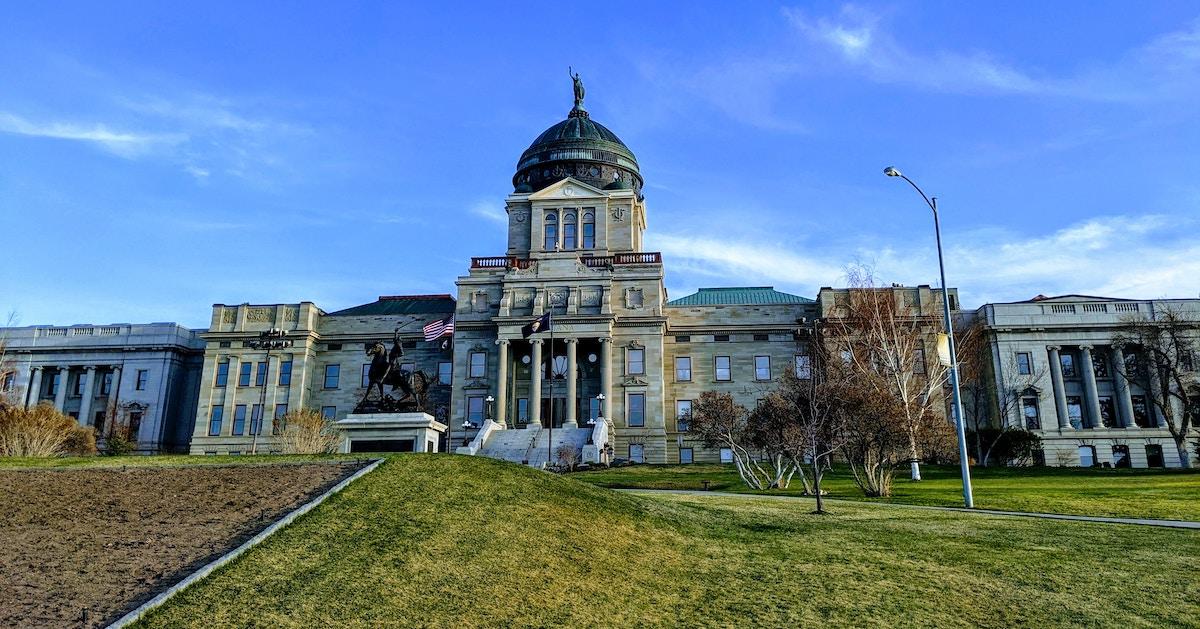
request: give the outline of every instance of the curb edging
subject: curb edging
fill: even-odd
[[[386,459],[376,459],[375,461],[343,480],[319,496],[290,512],[239,546],[193,572],[186,577],[107,626],[107,629],[121,629],[130,625],[140,619],[148,612],[160,606],[188,587],[207,576],[216,569],[232,561],[299,517],[319,505],[331,496],[341,491],[354,481],[377,468]]]

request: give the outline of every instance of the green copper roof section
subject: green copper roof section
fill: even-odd
[[[382,316],[424,314],[449,314],[455,311],[456,301],[448,294],[439,295],[382,296],[376,301],[330,313],[326,316]]]
[[[764,287],[736,287],[700,288],[696,293],[677,299],[668,302],[667,306],[703,306],[726,305],[761,305],[804,304],[815,303],[812,299],[777,291],[771,286]]]

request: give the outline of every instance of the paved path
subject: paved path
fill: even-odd
[[[962,507],[951,507],[882,502],[855,501],[825,498],[825,502],[859,505],[871,505],[953,512],[961,512],[997,516],[1008,516],[1077,521],[1111,524],[1135,525],[1200,530],[1200,522],[1192,521],[1089,516],[982,509],[969,509]],[[653,494],[672,494],[782,500],[813,499],[809,496],[791,495],[771,495],[749,494],[715,491],[691,490],[618,489],[623,492]]]

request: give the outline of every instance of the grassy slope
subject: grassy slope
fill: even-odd
[[[971,468],[976,506],[980,508],[1104,516],[1200,520],[1200,470],[1096,470],[1073,468]],[[713,489],[746,493],[754,493],[743,485],[732,465],[697,465],[672,466],[635,466],[579,473],[575,478],[607,488],[701,489],[703,480],[711,480]],[[890,501],[923,505],[962,506],[961,484],[958,466],[922,466],[924,481],[910,482],[907,468],[898,471]],[[824,486],[831,497],[867,501],[854,484],[847,470],[839,469],[826,478]],[[795,481],[786,493],[800,493],[802,486]]]
[[[1042,626],[1095,625],[1159,627],[1192,623],[1200,616],[1200,592],[1193,559],[1200,554],[1200,532],[886,509],[865,505],[838,505],[833,516],[810,516],[806,502],[680,496],[650,497],[614,493],[573,480],[481,458],[401,454],[246,555],[151,614],[144,626],[580,626],[811,625]]]

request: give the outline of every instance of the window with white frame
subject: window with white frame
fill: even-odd
[[[770,356],[764,355],[754,357],[755,371],[755,379],[761,381],[771,380]]]
[[[627,417],[627,426],[634,427],[640,427],[644,426],[645,416],[645,393],[630,393],[627,397],[626,411]]]
[[[323,388],[328,389],[338,389],[340,378],[340,364],[325,365],[324,375]]]
[[[676,408],[677,430],[681,432],[685,432],[689,430],[689,421],[691,417],[692,409],[692,400],[676,400]]]
[[[717,356],[714,358],[715,372],[715,379],[718,381],[731,381],[731,360],[729,356]]]
[[[322,417],[328,420],[332,420],[336,418],[336,406],[321,406],[321,413]]]
[[[279,369],[278,386],[290,386],[293,363],[291,359],[280,361]]]
[[[691,360],[690,356],[680,356],[675,358],[676,381],[681,382],[686,382],[691,381],[692,377]]]
[[[690,447],[680,447],[679,452],[679,459],[681,464],[689,464],[693,463],[693,449]]]
[[[471,352],[469,356],[469,372],[468,377],[473,378],[483,378],[486,374],[486,353],[482,352]]]
[[[629,454],[630,460],[636,463],[644,463],[644,444],[630,444],[629,449]]]
[[[438,363],[438,384],[444,385],[448,385],[452,384],[453,363],[448,361],[444,361]]]
[[[563,221],[563,248],[566,250],[572,250],[576,249],[577,235],[577,222],[575,212],[571,211],[565,213]]]
[[[627,374],[634,375],[641,375],[645,373],[644,356],[644,349],[631,348],[627,350]]]
[[[1018,371],[1018,374],[1023,375],[1032,375],[1032,358],[1030,352],[1016,352],[1016,359]]]
[[[484,396],[471,396],[467,398],[467,418],[471,423],[478,424],[484,420]]]
[[[583,215],[582,226],[582,248],[587,249],[593,249],[595,246],[595,214],[591,211],[585,211]]]
[[[557,249],[558,235],[558,221],[556,212],[551,211],[545,214],[544,227],[544,250],[549,251],[553,251]]]

